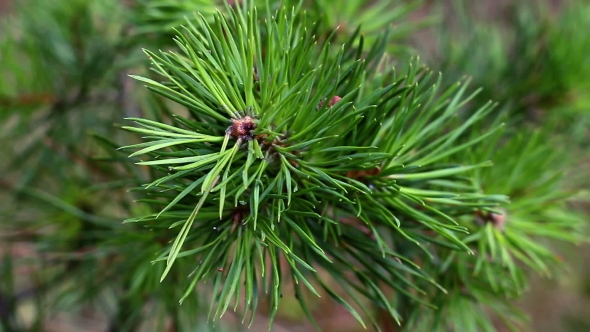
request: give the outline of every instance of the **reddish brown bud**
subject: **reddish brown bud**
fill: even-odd
[[[244,118],[240,119],[231,119],[232,125],[226,129],[226,133],[230,134],[232,137],[237,138],[243,140],[251,140],[253,137],[253,132],[256,127],[256,125],[253,118],[249,116],[245,116]]]
[[[334,96],[334,98],[333,96],[328,104],[329,108],[330,107],[334,105],[339,101],[342,99],[342,98],[338,96]]]
[[[487,212],[483,213],[480,211],[476,212],[476,221],[480,224],[492,223],[497,230],[503,231],[505,227],[507,220],[507,214],[505,210],[501,210],[500,213]]]
[[[336,104],[336,103],[342,99],[341,97],[337,96],[333,96],[328,103],[328,107],[331,107]],[[325,102],[325,98],[324,100],[320,101],[317,108],[320,109],[322,108]]]

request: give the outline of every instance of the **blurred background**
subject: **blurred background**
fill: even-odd
[[[165,47],[165,42],[154,36],[165,20],[177,19],[194,10],[213,12],[215,1],[187,0],[174,7],[156,10],[144,1],[36,0],[0,0],[0,322],[0,331],[13,331],[15,325],[31,331],[125,331],[120,322],[131,313],[114,309],[132,305],[136,299],[120,298],[122,289],[108,286],[127,278],[135,280],[138,276],[126,276],[123,270],[103,270],[103,266],[129,267],[151,252],[131,242],[123,244],[109,235],[114,231],[129,232],[127,239],[147,240],[122,227],[120,221],[140,207],[125,189],[142,175],[122,161],[125,157],[112,151],[127,137],[116,125],[125,117],[146,114],[156,116],[159,106],[126,74],[144,72],[146,63],[140,48]],[[576,193],[569,203],[572,214],[590,215],[590,147],[590,0],[488,0],[474,1],[431,0],[427,1],[398,1],[402,10],[393,23],[396,40],[392,53],[395,61],[401,64],[412,55],[418,55],[429,67],[442,72],[447,84],[470,76],[474,87],[483,87],[476,101],[497,100],[517,126],[539,126],[550,143],[546,148],[564,150],[567,156],[564,190]],[[564,262],[563,273],[551,279],[535,277],[528,293],[519,304],[529,315],[533,331],[590,331],[590,245],[559,247]],[[327,331],[363,331],[344,309],[318,299],[319,324]],[[275,324],[274,331],[309,331],[311,327],[293,299],[287,296]],[[251,331],[267,331],[266,319],[261,314]],[[119,263],[121,250],[137,260]],[[225,317],[230,326],[235,318]]]

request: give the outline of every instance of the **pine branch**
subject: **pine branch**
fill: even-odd
[[[478,194],[473,187],[464,184],[462,190],[432,191],[430,181],[444,179],[450,184],[464,182],[456,176],[491,164],[486,162],[472,165],[444,164],[438,162],[461,151],[482,140],[475,139],[449,149],[467,128],[483,118],[493,105],[489,104],[479,110],[462,126],[453,127],[453,117],[473,96],[463,97],[467,85],[456,85],[439,92],[440,80],[432,82],[433,75],[417,65],[410,66],[404,78],[391,70],[376,74],[366,70],[383,57],[378,45],[368,52],[370,58],[360,59],[363,50],[344,46],[334,53],[329,39],[318,49],[314,48],[314,36],[293,22],[306,19],[299,13],[288,14],[285,9],[261,22],[252,6],[247,11],[236,7],[227,16],[218,12],[213,23],[201,15],[179,31],[176,41],[179,52],[146,52],[163,81],[134,76],[153,91],[188,108],[193,119],[175,116],[173,125],[137,118],[132,119],[138,126],[124,128],[145,135],[146,142],[124,148],[137,150],[130,157],[146,154],[152,158],[136,164],[152,167],[164,176],[144,186],[155,199],[144,202],[154,205],[167,204],[160,212],[126,220],[160,228],[181,228],[178,235],[156,260],[167,262],[162,279],[171,273],[173,264],[180,258],[195,256],[200,262],[193,273],[185,297],[189,295],[200,280],[212,280],[215,300],[210,309],[210,319],[222,316],[232,302],[240,302],[239,285],[245,282],[246,311],[256,311],[259,283],[269,293],[271,304],[271,324],[278,307],[280,290],[289,278],[317,295],[316,284],[360,320],[360,315],[317,275],[317,267],[327,270],[344,289],[354,290],[385,309],[398,321],[402,318],[372,279],[376,279],[419,302],[423,301],[412,292],[425,293],[410,280],[418,278],[438,286],[433,278],[425,274],[409,259],[397,253],[392,243],[405,242],[418,248],[429,242],[460,250],[471,251],[457,235],[467,230],[443,211],[450,204],[456,217],[476,209],[496,206],[506,198]],[[373,241],[355,227],[346,227],[339,220],[354,215],[370,230]],[[336,276],[346,270],[354,272],[353,280]],[[257,269],[271,272],[270,277],[259,279]],[[428,229],[444,239],[420,235]],[[287,262],[287,271],[278,270],[281,259]],[[392,231],[390,237],[384,237],[384,230]],[[300,304],[306,308],[303,298],[299,297]]]
[[[2,267],[1,292],[15,310],[23,296],[6,272],[14,260],[17,273],[34,277],[33,294],[39,313],[30,329],[40,329],[46,316],[90,307],[108,314],[111,330],[146,328],[174,331],[216,329],[213,323],[231,309],[251,326],[255,318],[266,314],[271,328],[293,302],[318,330],[316,296],[347,309],[363,326],[382,331],[494,331],[499,320],[515,332],[526,329],[526,317],[513,303],[526,292],[531,275],[553,276],[563,267],[558,244],[586,242],[584,222],[566,203],[573,193],[563,189],[562,170],[575,163],[554,133],[579,139],[585,134],[581,78],[585,76],[584,6],[576,7],[555,17],[563,22],[557,27],[552,19],[535,20],[520,8],[515,23],[520,34],[514,44],[506,43],[494,26],[474,26],[475,38],[457,50],[454,39],[445,46],[445,77],[407,57],[406,37],[431,20],[414,23],[405,19],[422,1],[403,2],[352,0],[339,7],[328,1],[139,1],[122,8],[117,1],[77,0],[74,5],[48,1],[32,7],[25,0],[18,15],[0,24],[9,32],[0,37],[0,104],[4,138],[15,143],[4,146],[2,226],[6,242],[33,246],[35,255],[12,256]],[[514,128],[516,113],[540,103],[547,107],[562,105],[555,126],[532,123]],[[22,329],[7,315],[0,317],[7,328]],[[454,83],[471,69],[484,75]],[[136,74],[122,83],[121,72]],[[111,122],[128,116],[124,127]],[[143,46],[147,59],[135,56]],[[512,46],[520,56],[509,58]],[[500,99],[501,109],[490,99]],[[150,61],[151,71],[142,69]]]

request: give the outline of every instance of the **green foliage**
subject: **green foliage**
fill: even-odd
[[[221,5],[220,1],[210,0],[195,0],[191,1],[173,0],[140,0],[136,2],[135,19],[138,29],[136,33],[141,34],[161,34],[165,32],[172,33],[173,29],[178,27],[186,22],[186,18],[191,16],[198,12],[206,17],[211,17]]]
[[[115,1],[103,1],[99,3],[79,0],[61,6],[59,1],[47,1],[40,4],[25,1],[18,4],[24,8],[2,25],[6,25],[6,39],[2,46],[2,62],[0,86],[0,118],[4,124],[0,139],[19,141],[12,146],[2,146],[2,151],[11,157],[5,158],[7,174],[20,174],[17,187],[26,188],[49,172],[52,176],[45,176],[44,180],[61,183],[79,175],[79,182],[88,180],[64,155],[83,163],[88,162],[87,154],[91,144],[87,138],[88,130],[112,135],[116,132],[111,125],[117,117],[118,99],[123,93],[118,91],[118,67],[112,65],[123,50],[119,45],[118,38],[122,28],[121,17],[111,13],[123,11]]]
[[[582,218],[568,210],[569,193],[561,187],[562,172],[573,160],[557,147],[563,140],[547,133],[569,127],[582,138],[586,129],[569,119],[550,125],[515,127],[529,91],[566,105],[564,96],[583,89],[580,77],[560,65],[572,54],[568,67],[588,70],[577,24],[588,24],[586,5],[563,12],[557,29],[549,20],[538,26],[522,8],[517,11],[519,37],[507,47],[498,30],[475,28],[474,41],[483,36],[496,42],[482,44],[481,53],[453,42],[441,65],[450,75],[435,73],[410,56],[406,38],[432,20],[408,21],[408,15],[423,3],[356,0],[335,8],[329,1],[138,1],[131,6],[112,1],[79,0],[69,3],[49,0],[29,11],[28,0],[15,15],[3,21],[9,32],[0,38],[0,84],[1,138],[12,143],[1,147],[4,175],[0,222],[8,248],[31,245],[35,254],[25,259],[7,256],[0,267],[0,305],[9,304],[0,321],[4,330],[42,330],[48,316],[61,312],[78,312],[90,308],[108,315],[110,331],[235,329],[253,326],[265,314],[271,328],[290,304],[298,303],[304,316],[318,328],[325,327],[316,318],[318,296],[343,307],[364,326],[385,331],[389,319],[406,331],[494,331],[493,318],[498,318],[515,331],[525,329],[524,316],[513,303],[527,291],[527,281],[533,273],[550,277],[562,265],[554,244],[585,242]],[[37,314],[31,322],[19,321],[20,295],[14,266],[31,271],[25,284],[32,289]],[[233,310],[240,319],[236,326],[212,323]],[[457,79],[484,66],[490,70],[472,80]],[[578,108],[567,113],[580,120],[584,101],[577,98]],[[520,47],[516,64],[507,56],[512,46]],[[136,55],[142,46],[151,65],[148,72],[146,60]],[[534,68],[544,69],[539,77],[528,75]],[[539,51],[538,44],[557,52]],[[557,38],[566,31],[571,40]]]
[[[472,76],[476,85],[484,88],[478,99],[482,102],[492,99],[501,101],[510,107],[513,121],[536,120],[550,109],[564,105],[574,105],[582,99],[580,92],[588,89],[585,78],[590,72],[590,62],[586,56],[590,50],[590,43],[583,32],[590,28],[590,8],[582,1],[567,1],[557,10],[545,1],[534,2],[516,1],[499,6],[499,11],[508,13],[498,22],[491,19],[492,14],[478,12],[473,4],[460,0],[450,7],[441,25],[448,26],[458,25],[459,29],[443,28],[436,31],[436,51],[427,53],[428,59],[437,64],[452,82],[466,75]],[[580,108],[576,111],[561,109],[551,121],[564,122],[563,112],[567,120],[562,127],[587,126],[588,113]]]
[[[444,330],[449,329],[477,331],[495,331],[489,316],[491,312],[514,331],[522,331],[524,314],[512,303],[527,289],[527,280],[531,271],[550,277],[561,264],[561,258],[553,244],[560,241],[579,243],[586,241],[582,218],[566,204],[566,199],[572,195],[559,188],[563,168],[567,158],[562,150],[547,151],[547,139],[537,130],[525,129],[519,133],[496,135],[486,141],[483,146],[471,153],[473,161],[485,157],[499,161],[495,167],[476,170],[472,179],[481,192],[506,194],[511,197],[511,203],[489,212],[478,211],[475,217],[461,219],[460,223],[468,228],[470,235],[463,240],[476,255],[472,257],[455,252],[442,251],[428,268],[433,270],[432,274],[440,276],[442,286],[456,291],[448,291],[455,296],[438,295],[436,303],[439,308],[429,315],[422,312],[416,312],[410,324],[410,330]],[[476,306],[478,314],[466,316],[463,311],[470,306]]]
[[[407,58],[411,52],[406,41],[410,34],[433,23],[434,17],[411,21],[406,17],[422,5],[422,0],[395,3],[385,0],[374,1],[360,0],[348,0],[345,6],[334,7],[334,3],[330,1],[314,1],[292,0],[273,1],[265,0],[231,0],[226,2],[217,0],[193,0],[189,1],[175,0],[139,0],[136,5],[134,20],[137,27],[135,31],[140,37],[151,36],[159,44],[168,45],[174,36],[174,31],[185,23],[186,19],[199,15],[212,22],[215,13],[220,12],[227,13],[230,8],[240,7],[244,3],[254,3],[259,13],[273,13],[282,7],[287,8],[297,8],[305,11],[306,20],[316,37],[321,40],[332,36],[337,41],[336,46],[347,41],[361,26],[365,41],[369,45],[380,42],[383,30],[390,30],[388,34],[389,42],[384,45],[390,54]]]
[[[127,148],[141,149],[130,156],[149,154],[151,159],[137,163],[160,170],[163,176],[145,186],[165,207],[159,212],[129,220],[155,227],[182,228],[169,248],[164,249],[158,260],[166,261],[165,278],[177,258],[196,255],[198,262],[187,295],[199,281],[212,279],[217,306],[210,307],[213,318],[224,313],[232,302],[240,302],[240,284],[245,283],[246,310],[255,311],[258,300],[255,284],[270,290],[271,316],[277,311],[284,276],[275,270],[271,277],[260,281],[255,268],[266,271],[269,258],[273,267],[280,265],[281,258],[288,262],[291,278],[319,296],[309,279],[319,284],[357,318],[361,316],[318,277],[316,267],[355,275],[355,279],[337,279],[343,289],[355,289],[398,320],[402,317],[371,279],[391,286],[400,293],[397,297],[422,302],[413,292],[422,292],[409,278],[423,279],[446,291],[431,276],[423,274],[406,254],[428,244],[453,249],[446,259],[473,257],[462,254],[474,239],[488,239],[495,227],[487,227],[483,234],[477,232],[463,240],[458,235],[469,230],[455,220],[468,215],[471,221],[508,199],[492,190],[488,196],[479,191],[477,178],[467,182],[458,175],[490,164],[483,159],[471,165],[460,159],[451,164],[446,161],[489,136],[494,131],[460,142],[461,136],[492,109],[491,103],[476,111],[463,125],[455,125],[453,116],[471,97],[464,98],[465,86],[455,85],[439,92],[440,78],[432,83],[433,75],[413,66],[403,78],[388,69],[375,75],[364,69],[382,57],[377,51],[368,51],[374,58],[357,59],[364,51],[345,47],[332,58],[328,42],[318,51],[313,50],[313,38],[288,22],[296,21],[280,11],[258,31],[256,13],[236,11],[227,19],[219,14],[211,26],[202,16],[176,39],[181,54],[166,52],[158,54],[147,51],[156,71],[166,79],[162,82],[136,76],[151,90],[188,108],[193,119],[175,116],[175,125],[132,118],[139,126],[125,128],[147,135],[148,141]],[[512,260],[503,253],[491,252],[505,260],[497,266],[508,266],[509,277],[518,285],[523,280]],[[348,233],[342,221],[352,219],[364,226],[373,242],[358,239],[358,230]],[[495,291],[494,266],[484,268]],[[332,248],[344,246],[348,258]],[[477,260],[479,266],[486,260],[487,250]],[[480,241],[478,249],[497,244]],[[308,306],[300,296],[302,307]]]

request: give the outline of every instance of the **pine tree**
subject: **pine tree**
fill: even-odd
[[[562,172],[572,160],[562,149],[547,150],[552,143],[546,127],[513,126],[515,114],[482,96],[468,79],[453,83],[421,63],[407,43],[408,34],[433,20],[410,23],[406,16],[421,2],[393,5],[388,1],[351,1],[341,8],[332,8],[331,2],[269,1],[140,1],[127,8],[115,1],[97,2],[78,0],[68,5],[49,2],[6,24],[13,29],[0,48],[16,81],[0,85],[4,137],[24,143],[2,148],[7,179],[1,184],[12,191],[1,223],[9,232],[7,244],[34,243],[36,254],[23,260],[4,255],[0,304],[8,308],[0,319],[4,330],[23,330],[15,305],[23,297],[14,278],[16,266],[33,268],[29,282],[39,310],[30,330],[42,329],[46,313],[106,307],[110,331],[167,330],[187,331],[224,328],[216,323],[228,310],[235,312],[244,329],[265,314],[271,329],[285,303],[296,303],[304,316],[318,328],[316,303],[321,296],[346,309],[362,326],[375,330],[423,331],[495,331],[495,317],[516,332],[526,328],[526,316],[513,304],[526,290],[531,273],[551,276],[562,265],[553,242],[582,243],[585,239],[582,218],[568,210],[567,200],[573,195],[561,188]],[[21,80],[29,75],[22,67],[41,73],[36,80]],[[21,98],[23,89],[34,98]]]

